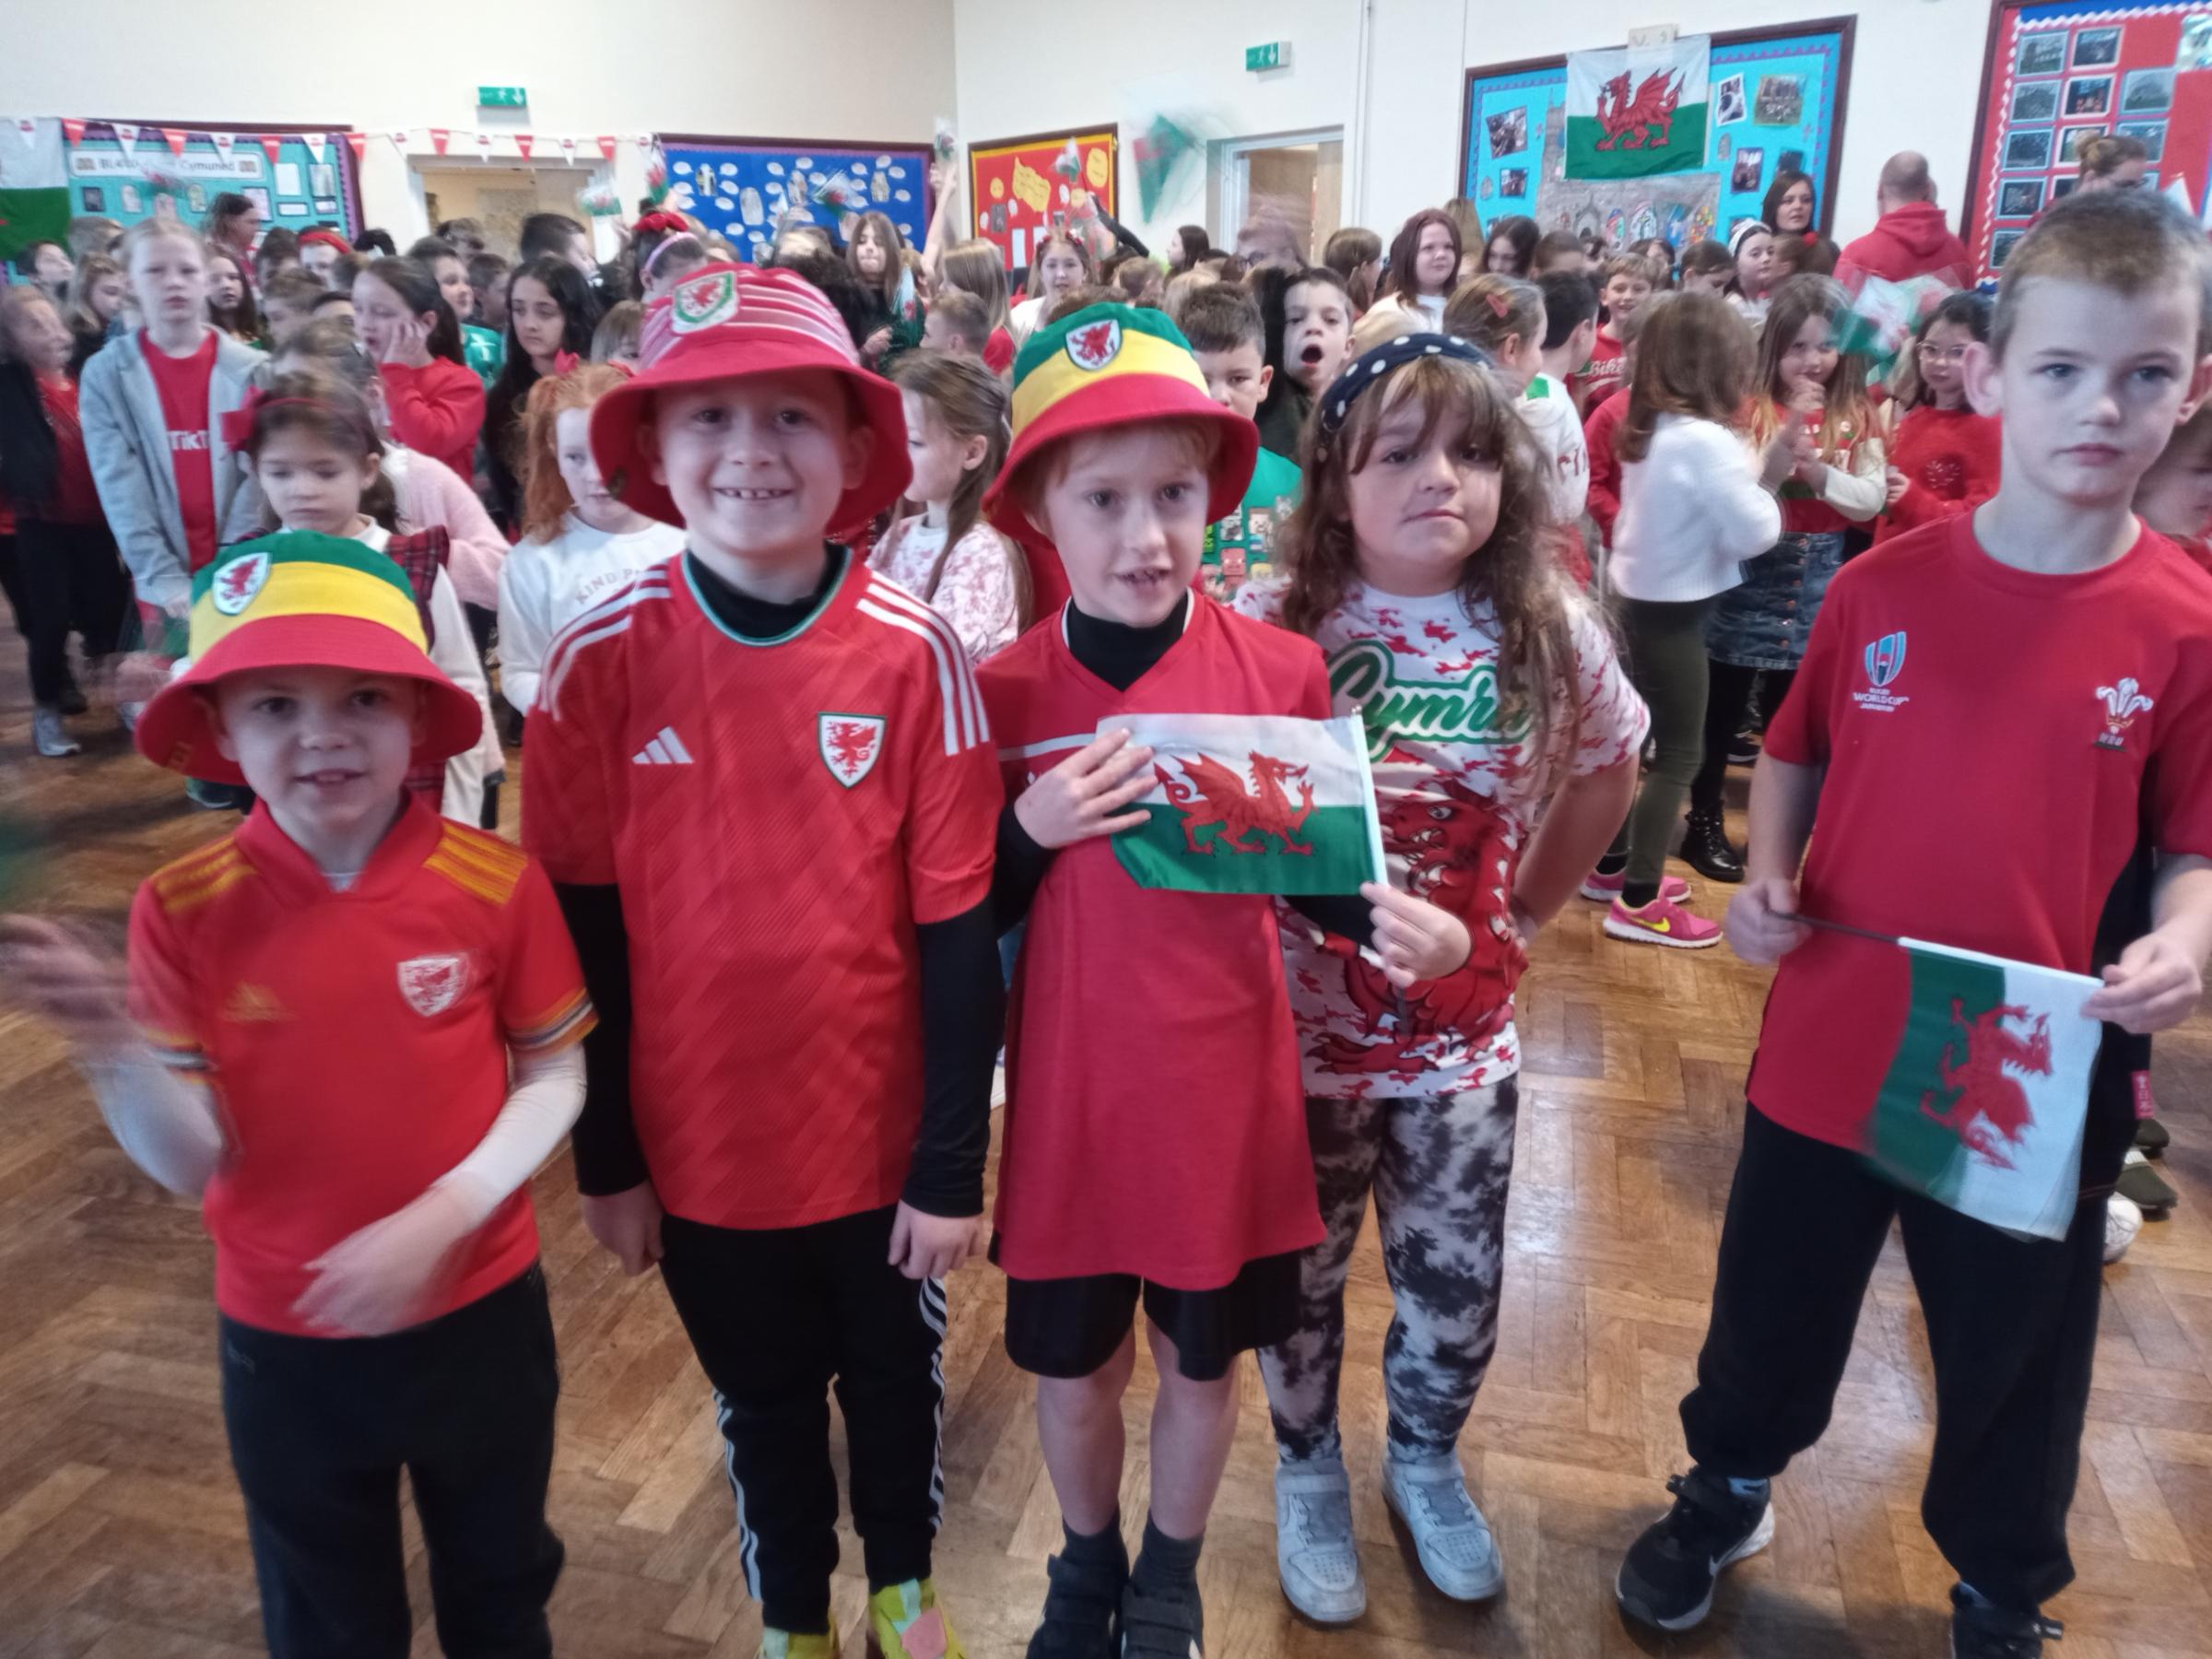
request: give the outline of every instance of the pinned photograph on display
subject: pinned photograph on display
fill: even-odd
[[[333,163],[313,163],[310,169],[310,194],[316,197],[335,196],[337,188],[336,169]]]
[[[1756,193],[1760,186],[1764,159],[1764,149],[1759,147],[1743,147],[1736,150],[1731,171],[1731,189],[1737,193]]]
[[[1993,236],[1991,247],[1991,264],[1993,268],[2002,268],[2013,247],[2026,232],[2022,230],[2002,230]]]
[[[309,208],[304,203],[294,200],[283,200],[277,206],[276,212],[278,217],[305,218],[309,214]]]
[[[1777,162],[1777,172],[1805,171],[1805,159],[1802,150],[1787,149],[1780,153]]]
[[[2052,181],[2051,196],[2053,202],[2072,194],[2078,183],[2078,179],[2075,176],[2061,176]]]
[[[205,183],[192,182],[187,187],[187,206],[189,210],[196,214],[204,213],[207,210],[208,199]]]
[[[312,206],[315,214],[335,218],[339,210],[339,202],[334,197],[318,197],[313,199]]]
[[[100,186],[89,185],[82,187],[81,194],[84,211],[88,214],[103,214],[107,211],[104,189]]]
[[[124,213],[136,214],[144,210],[142,193],[136,184],[125,183],[120,187],[121,208]]]
[[[2008,180],[2001,182],[1996,217],[2002,218],[2030,218],[2041,211],[2044,198],[2044,180]]]
[[[2009,117],[2014,125],[2053,122],[2055,118],[2059,108],[2060,84],[2055,81],[2024,82],[2016,87]]]
[[[2057,156],[2058,162],[2065,167],[2077,164],[2080,146],[2090,137],[2101,135],[2102,128],[2088,126],[2073,126],[2062,130]]]
[[[2066,120],[2108,114],[2112,107],[2112,79],[2111,76],[2071,78],[2066,84],[2064,112]]]
[[[2076,36],[2071,63],[2074,68],[2113,66],[2119,60],[2123,31],[2121,28],[2112,27],[2080,30]]]
[[[2171,110],[2173,101],[2175,71],[2170,67],[2132,71],[2124,77],[2120,109],[2122,114],[2134,115],[2161,114]]]
[[[1487,125],[1490,156],[1494,159],[1518,154],[1526,149],[1528,142],[1527,108],[1521,106],[1487,116]]]
[[[1729,76],[1714,84],[1712,89],[1716,124],[1723,124],[1742,121],[1747,113],[1747,103],[1744,77],[1741,74]]]
[[[2180,71],[2193,71],[2212,68],[2212,15],[2194,14],[2186,18],[2183,22],[2176,66]]]
[[[1524,168],[1503,169],[1500,174],[1499,194],[1506,198],[1525,198],[1527,192],[1527,171]]]
[[[2147,159],[2154,164],[2161,161],[2167,124],[2163,122],[2121,122],[2115,128],[2117,135],[2136,139],[2145,146]]]
[[[1795,126],[1803,119],[1804,91],[1802,76],[1766,76],[1760,80],[1756,99],[1754,124],[1775,126]]]
[[[265,220],[272,215],[272,204],[270,193],[265,187],[254,186],[243,186],[241,192],[254,206]]]
[[[2017,73],[2021,76],[2054,74],[2065,68],[2068,36],[2063,31],[2029,34],[2020,41],[2016,62]]]
[[[2007,134],[2001,166],[2005,171],[2048,171],[2052,164],[2053,135],[2049,129],[2040,130],[2016,130]]]

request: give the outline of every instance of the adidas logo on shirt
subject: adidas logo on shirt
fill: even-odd
[[[633,765],[688,765],[693,763],[693,758],[671,726],[665,726],[649,743],[633,757]]]

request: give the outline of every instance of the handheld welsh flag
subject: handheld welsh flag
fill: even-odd
[[[1572,179],[1630,178],[1702,169],[1706,163],[1710,36],[1683,36],[1665,44],[1569,53],[1568,61],[1565,175]]]
[[[1869,276],[1864,277],[1836,331],[1839,350],[1865,357],[1870,364],[1870,378],[1877,378],[1888,371],[1907,347],[1923,318],[1934,312],[1953,289],[1937,276],[1918,276],[1900,283]]]
[[[1386,881],[1376,800],[1363,731],[1356,715],[1323,721],[1265,716],[1121,714],[1100,722],[1100,733],[1127,728],[1133,745],[1151,747],[1154,788],[1135,804],[1149,810],[1149,821],[1112,838],[1121,863],[1141,888],[1188,891],[1280,895],[1355,893],[1363,881]]]
[[[1887,1177],[1961,1213],[2019,1235],[2063,1239],[2076,1208],[2090,1075],[2100,1045],[2101,1025],[2079,1012],[2100,980],[1916,940],[1899,939],[1910,961],[1910,990],[1903,1027],[1867,1128],[1865,1152]]]

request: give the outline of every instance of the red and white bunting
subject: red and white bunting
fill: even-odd
[[[564,135],[559,138],[558,143],[565,160],[573,162],[578,146],[579,140],[572,135]]]
[[[227,165],[231,159],[237,140],[235,135],[228,133],[210,133],[208,137],[221,159]]]
[[[328,134],[322,132],[310,132],[300,135],[301,142],[306,146],[314,163],[320,165],[324,163],[327,158]]]
[[[522,158],[526,160],[531,159],[536,141],[535,135],[526,133],[517,133],[511,135]]]
[[[87,121],[80,118],[62,118],[66,140],[73,147],[82,142],[87,127]]]
[[[406,129],[396,129],[389,132],[386,135],[396,150],[404,156],[411,150],[412,147],[410,131]]]
[[[38,120],[34,117],[14,118],[14,124],[17,127],[20,137],[27,145],[35,141],[37,136]]]
[[[611,162],[615,157],[618,139],[616,135],[601,135],[595,139],[604,159]]]
[[[282,135],[261,135],[258,140],[267,158],[272,169],[278,163],[284,140]]]
[[[348,132],[344,135],[348,147],[352,151],[357,164],[364,161],[368,139],[368,134],[357,132]]]
[[[181,158],[186,147],[189,134],[183,129],[164,127],[160,129],[161,134],[174,156]]]
[[[479,152],[480,160],[488,162],[491,159],[495,135],[488,132],[478,131],[474,134],[474,141]]]
[[[433,127],[428,130],[436,154],[441,157],[448,153],[448,147],[453,135],[452,130],[440,127]]]
[[[126,161],[135,169],[135,147],[140,136],[139,129],[115,123],[112,129],[119,147],[122,150]]]

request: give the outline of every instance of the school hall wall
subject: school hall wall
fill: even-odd
[[[0,113],[183,122],[344,124],[371,133],[439,127],[622,136],[613,179],[628,208],[644,188],[637,135],[658,131],[829,139],[928,141],[935,118],[954,109],[953,0],[379,0],[374,6],[307,6],[261,0],[14,0],[0,37]],[[401,244],[429,229],[406,163],[385,137],[369,144],[361,184],[368,223],[389,228]],[[478,85],[524,85],[531,97],[527,112],[477,110]]]
[[[1075,37],[1049,26],[1034,0],[954,0],[959,133],[972,143],[1111,120],[1122,127],[1124,219],[1157,250],[1165,248],[1177,223],[1206,222],[1225,245],[1236,228],[1213,223],[1203,168],[1147,218],[1138,213],[1131,145],[1157,112],[1196,115],[1212,139],[1343,126],[1347,144],[1344,221],[1391,234],[1409,213],[1456,194],[1465,69],[1618,43],[1638,23],[1673,21],[1685,31],[1724,31],[1856,14],[1854,54],[1836,203],[1822,207],[1832,233],[1845,241],[1872,227],[1876,177],[1886,157],[1907,147],[1926,153],[1955,229],[1968,186],[1967,165],[1989,14],[1987,0],[1715,0],[1644,11],[1618,0],[1121,0]],[[1290,42],[1289,66],[1253,74],[1243,69],[1244,47],[1272,41]]]

